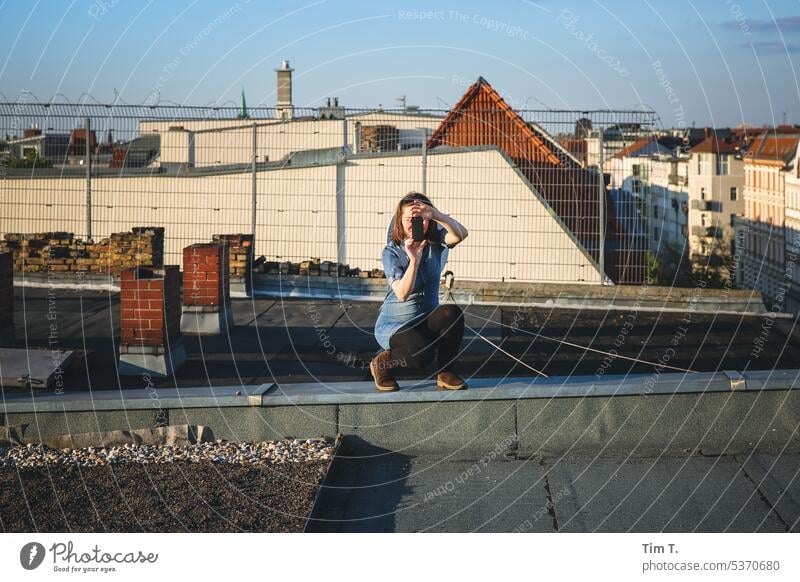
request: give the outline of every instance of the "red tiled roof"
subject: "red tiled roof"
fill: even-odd
[[[691,148],[692,153],[736,154],[740,150],[744,144],[739,140],[732,140],[718,139],[717,134],[712,134]]]
[[[785,126],[774,129],[767,130],[756,138],[746,152],[746,157],[750,159],[779,161],[785,164],[789,162],[794,155],[800,139],[800,132],[796,127],[794,133],[787,133]]]
[[[595,172],[584,169],[568,148],[564,147],[537,125],[528,123],[505,102],[486,80],[480,77],[466,92],[433,133],[428,142],[428,149],[443,146],[466,147],[493,144],[506,154],[583,248],[597,262],[601,251],[606,253],[607,274],[616,282],[637,282],[630,273],[645,273],[644,253],[635,257],[636,267],[632,269],[619,259],[617,250],[608,252],[598,245],[601,210],[598,193],[600,189],[600,176]],[[613,218],[606,214],[606,224],[615,229]]]
[[[548,144],[550,138],[541,134],[522,119],[502,98],[482,76],[466,92],[433,133],[428,142],[428,148],[444,145],[463,147],[482,145],[497,145],[513,158],[523,158],[556,166],[561,164],[562,160]]]

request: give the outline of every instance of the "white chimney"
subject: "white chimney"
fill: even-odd
[[[291,68],[288,60],[283,60],[280,68],[276,69],[277,77],[277,96],[276,109],[277,117],[281,119],[293,119],[292,89],[292,73],[294,69]]]

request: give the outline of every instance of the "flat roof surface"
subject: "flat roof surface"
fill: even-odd
[[[321,495],[319,509],[308,528],[314,532],[777,532],[798,531],[800,520],[800,455],[730,455],[715,457],[592,458],[578,457],[515,459],[487,456],[470,460],[456,460],[441,456],[410,457],[393,452],[369,458],[345,458],[334,464],[334,473]]]
[[[583,376],[653,372],[651,361],[700,372],[727,370],[765,370],[797,367],[798,341],[790,339],[763,315],[702,314],[695,312],[637,312],[618,310],[508,307],[463,305],[467,326],[458,365],[466,378],[530,377],[532,372],[478,337],[479,333],[529,365],[551,376]],[[233,299],[234,326],[228,335],[205,337],[184,335],[189,360],[173,378],[152,381],[157,387],[255,386],[278,382],[282,388],[295,383],[372,381],[367,364],[380,349],[372,334],[380,303],[348,300],[256,299]],[[89,353],[85,358],[77,357],[65,376],[65,390],[143,389],[142,377],[118,377],[119,295],[115,292],[47,288],[15,287],[16,348],[32,350],[81,350]],[[403,380],[432,378],[437,370],[433,369],[398,375],[402,385]],[[605,354],[613,349],[620,355],[614,359]],[[621,356],[645,361],[629,361]],[[664,368],[665,373],[677,370]]]

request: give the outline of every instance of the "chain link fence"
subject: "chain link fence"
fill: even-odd
[[[627,197],[607,188],[597,169],[633,142],[654,135],[659,120],[653,111],[594,111],[512,110],[500,107],[468,110],[354,109],[340,107],[335,100],[320,108],[261,108],[160,106],[24,102],[0,103],[0,233],[68,232],[95,240],[139,226],[165,227],[165,263],[180,264],[184,246],[210,240],[213,234],[254,233],[256,253],[271,261],[331,260],[366,270],[382,267],[380,256],[398,200],[410,190],[425,192],[440,210],[455,217],[469,229],[471,242],[450,255],[449,267],[463,279],[595,283],[637,283],[646,278],[648,199]]]

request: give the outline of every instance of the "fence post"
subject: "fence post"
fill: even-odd
[[[256,246],[256,230],[257,208],[257,171],[256,167],[257,153],[257,125],[255,122],[252,127],[252,165],[251,172],[252,176],[251,193],[251,232],[253,239],[252,245]],[[253,256],[255,253],[251,253]]]
[[[92,185],[91,162],[91,151],[90,140],[91,122],[88,116],[85,120],[85,154],[86,176],[86,234],[87,240],[92,238]]]
[[[336,224],[337,262],[340,264],[347,264],[345,226],[346,225],[345,206],[345,175],[347,160],[348,137],[347,128],[347,118],[343,118],[343,140],[341,153],[339,161],[336,166]]]
[[[422,188],[421,193],[427,195],[427,129],[423,128],[422,158],[421,161],[422,165],[421,188]]]
[[[598,143],[599,147],[598,158],[598,170],[599,182],[598,186],[599,204],[599,237],[598,262],[601,273],[600,285],[606,285],[605,260],[605,239],[606,235],[605,230],[606,223],[605,202],[604,167],[603,144],[603,129],[598,129]]]

